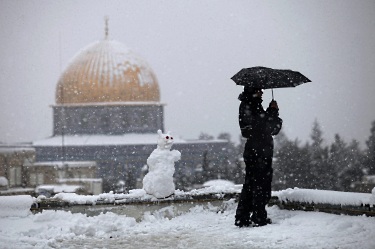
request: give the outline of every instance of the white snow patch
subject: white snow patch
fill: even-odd
[[[234,183],[228,180],[218,179],[214,180],[210,180],[204,183],[203,186],[204,187],[223,187],[225,188],[230,187],[234,187],[235,185]]]
[[[362,193],[347,192],[331,191],[323,190],[303,189],[295,188],[293,189],[288,189],[280,191],[274,192],[273,191],[273,195],[278,196],[279,200],[285,201],[289,200],[290,201],[302,202],[311,203],[323,203],[337,205],[351,205],[355,206],[362,205],[367,205],[374,206],[375,202],[374,198],[372,198],[372,194]]]
[[[151,144],[155,144],[157,141],[154,133],[148,134],[135,134],[113,135],[84,135],[64,136],[64,146],[89,146],[112,145],[130,145]],[[62,140],[61,136],[55,136],[42,140],[33,142],[33,146],[61,146],[61,142]],[[186,141],[175,136],[175,143],[186,143]]]
[[[64,135],[64,146],[91,146],[114,145],[132,145],[155,144],[156,141],[154,133],[146,134],[139,134],[129,133],[131,134],[117,135]],[[185,140],[178,136],[174,136],[174,144],[189,144],[212,143],[221,143],[228,142],[225,140],[218,139],[212,140]],[[62,136],[54,136],[52,137],[33,142],[33,146],[61,146]]]
[[[30,209],[35,200],[36,199],[28,195],[19,195],[17,196],[0,196],[0,217],[24,217],[30,214],[31,214]]]
[[[158,212],[145,214],[142,220],[138,222],[133,218],[108,212],[91,218],[83,214],[61,211],[47,211],[25,217],[0,217],[0,248],[109,248],[187,248],[191,249],[200,248],[267,248],[292,249],[307,248],[318,249],[325,248],[329,249],[338,248],[349,249],[353,248],[370,249],[375,248],[375,218],[360,216],[355,217],[314,212],[292,211],[281,210],[275,206],[267,209],[269,217],[273,220],[273,224],[257,228],[239,228],[234,226],[234,218],[236,207],[236,202],[229,200],[225,211],[219,212],[218,208],[212,207],[194,206],[188,212],[172,218],[167,218],[159,212],[173,212],[173,207],[168,207]]]

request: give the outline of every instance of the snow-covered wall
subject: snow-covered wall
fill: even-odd
[[[230,186],[211,186],[186,192],[180,190],[176,190],[174,196],[163,199],[158,199],[148,194],[142,189],[137,189],[131,190],[129,194],[114,194],[113,192],[96,195],[79,195],[72,193],[63,193],[57,194],[52,198],[47,199],[39,197],[37,199],[27,195],[9,196],[0,196],[0,217],[13,217],[11,216],[24,217],[31,213],[30,209],[34,203],[45,203],[60,201],[68,204],[68,206],[81,205],[117,204],[116,205],[135,203],[143,203],[148,204],[151,202],[165,202],[172,203],[175,201],[214,198],[218,200],[227,198],[232,198],[238,195],[241,191],[241,185],[232,185]],[[282,201],[290,203],[294,202],[299,203],[307,203],[348,206],[356,206],[354,207],[366,206],[371,207],[372,213],[374,212],[375,202],[375,187],[371,193],[358,193],[331,191],[322,190],[302,189],[295,188],[273,192],[272,195]]]

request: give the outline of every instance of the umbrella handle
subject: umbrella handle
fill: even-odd
[[[272,89],[272,100],[274,100],[273,87]]]

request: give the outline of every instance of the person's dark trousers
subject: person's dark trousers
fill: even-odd
[[[245,180],[240,196],[237,209],[236,212],[236,222],[240,222],[240,224],[245,225],[245,226],[250,225],[250,215],[253,210],[253,191],[251,191],[251,183],[252,179],[250,170],[247,169],[250,167],[246,167],[246,171]]]
[[[253,143],[248,140],[245,146],[244,159],[246,166],[245,182],[241,193],[236,213],[236,222],[240,220],[242,224],[248,225],[250,220],[250,215],[252,212],[251,221],[256,224],[266,224],[267,213],[265,208],[271,197],[271,187],[273,171],[272,167],[273,145],[273,141],[266,146],[260,146],[259,143]]]
[[[273,169],[270,167],[266,169],[261,169],[257,168],[251,169],[252,173],[251,172],[252,177],[251,186],[252,192],[251,197],[252,195],[252,203],[253,213],[251,217],[251,221],[257,224],[262,224],[266,223],[267,216],[267,212],[265,208],[271,198],[271,186]]]

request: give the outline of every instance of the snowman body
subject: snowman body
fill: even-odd
[[[164,198],[174,194],[175,190],[175,185],[173,181],[173,175],[175,171],[174,163],[181,159],[181,153],[175,149],[171,151],[171,147],[173,143],[173,137],[169,133],[163,134],[161,130],[158,130],[158,142],[157,147],[150,155],[147,160],[147,163],[149,172],[145,176],[143,180],[143,188],[146,192],[146,193],[154,196],[157,198]]]

